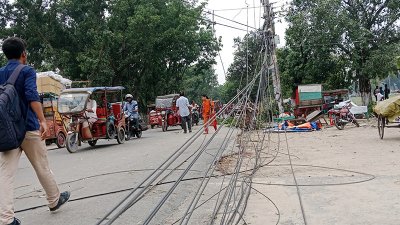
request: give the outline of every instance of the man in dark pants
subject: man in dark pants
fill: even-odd
[[[189,107],[191,107],[187,98],[185,97],[184,96],[184,92],[181,92],[180,94],[180,98],[177,99],[176,104],[177,107],[179,111],[180,117],[181,115],[182,128],[184,129],[184,133],[187,133],[187,128],[189,129],[189,132],[192,132],[191,125],[191,118],[190,111]],[[186,125],[187,123],[187,126]]]
[[[14,86],[20,99],[21,111],[25,117],[21,119],[26,121],[25,125],[26,129],[25,137],[20,147],[9,151],[0,152],[0,225],[18,225],[22,223],[14,217],[14,206],[13,202],[14,182],[14,178],[18,169],[18,163],[23,150],[32,165],[41,184],[46,194],[49,210],[52,212],[57,210],[69,200],[70,192],[66,192],[60,193],[58,186],[50,169],[47,157],[47,150],[44,141],[48,129],[37,90],[36,81],[36,71],[31,67],[25,66],[20,72]],[[9,61],[5,67],[0,68],[0,84],[6,83],[8,79],[15,69],[21,64],[26,64],[27,60],[26,47],[25,41],[16,37],[12,37],[5,40],[2,45],[2,50]]]
[[[388,99],[389,99],[390,90],[387,84],[385,84],[384,96],[385,100]]]

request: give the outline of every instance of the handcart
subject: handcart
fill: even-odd
[[[385,130],[385,128],[400,128],[400,95],[398,95],[390,98],[384,101],[378,102],[379,103],[375,106],[374,111],[377,116],[378,123],[377,128],[378,126],[378,133],[380,138],[383,139]]]

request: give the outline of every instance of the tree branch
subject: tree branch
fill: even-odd
[[[370,22],[368,23],[366,28],[369,29],[371,29],[372,26],[376,21],[380,14],[383,10],[384,9],[386,8],[390,0],[386,0],[381,6],[375,13]]]

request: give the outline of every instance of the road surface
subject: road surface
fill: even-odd
[[[49,146],[48,156],[51,168],[55,175],[61,191],[68,190],[72,192],[71,201],[57,213],[51,214],[46,207],[31,208],[46,204],[44,193],[27,158],[23,155],[20,161],[19,168],[15,183],[15,203],[16,217],[20,219],[24,225],[50,224],[67,225],[94,224],[119,202],[128,192],[124,190],[134,187],[153,171],[193,134],[185,134],[179,129],[172,129],[165,133],[158,129],[145,131],[140,139],[135,138],[118,146],[117,140],[100,140],[95,148],[91,147],[87,144],[83,144],[78,152],[71,154],[65,149],[57,149],[53,146]],[[150,224],[171,224],[183,215],[184,209],[183,205],[193,193],[197,187],[199,180],[183,182]],[[167,184],[159,186],[150,192],[145,198],[119,218],[114,224],[141,224],[154,207],[160,200],[160,196],[173,184]],[[210,146],[207,150],[209,154],[203,154],[186,177],[199,177],[212,159],[211,155],[218,147]],[[193,145],[194,146],[182,155],[186,157],[192,154],[195,148],[204,143],[210,135],[206,136],[202,135]],[[195,215],[196,224],[201,224],[202,220],[206,221],[210,210],[206,209]],[[173,173],[166,181],[171,181],[177,178],[180,172]],[[211,182],[210,186],[215,186],[215,190],[218,190],[218,185]],[[201,127],[194,127],[194,133]],[[182,168],[186,168],[186,162]]]

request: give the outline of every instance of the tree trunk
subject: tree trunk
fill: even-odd
[[[370,80],[366,77],[363,77],[359,78],[359,87],[361,95],[362,101],[362,105],[364,106],[368,106],[371,99],[372,99],[371,94],[371,85]]]

